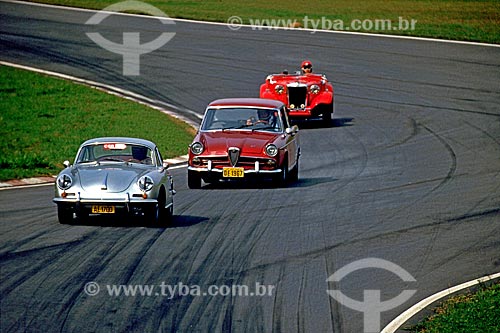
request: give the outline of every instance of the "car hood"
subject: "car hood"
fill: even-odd
[[[84,166],[77,167],[78,178],[81,188],[85,191],[92,191],[96,190],[100,191],[104,190],[111,193],[121,192],[126,190],[144,174],[148,171],[141,168],[134,168],[127,164],[116,164],[104,165],[100,165]]]
[[[261,155],[266,145],[275,141],[277,137],[282,134],[256,131],[252,132],[250,131],[226,130],[225,131],[207,132],[200,134],[200,140],[206,148],[204,154],[209,155],[226,155],[229,147],[236,147],[240,149],[242,155]]]

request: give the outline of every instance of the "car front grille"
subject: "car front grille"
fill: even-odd
[[[259,162],[260,168],[263,170],[271,170],[276,168],[276,163],[274,159],[270,158],[266,158],[248,157],[240,156],[237,163],[234,167],[242,167],[246,169],[255,169],[255,162]],[[208,162],[210,159],[212,169],[221,169],[225,167],[232,167],[228,157],[211,157],[209,158],[200,158],[200,162],[194,166],[199,167],[208,167]]]
[[[290,87],[289,85],[288,90],[288,95],[289,107],[293,109],[302,108],[306,107],[307,87],[303,86],[295,87]]]

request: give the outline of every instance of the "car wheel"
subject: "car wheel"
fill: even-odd
[[[162,190],[159,195],[157,204],[153,205],[150,209],[149,213],[147,217],[150,223],[156,226],[157,226],[164,222],[165,215],[166,211],[165,204],[165,195],[163,190]]]
[[[71,208],[65,207],[62,205],[58,205],[58,219],[61,224],[71,224],[73,221],[73,211]]]
[[[200,174],[197,172],[188,170],[188,187],[191,189],[200,189],[201,187],[201,182],[202,180]]]
[[[276,177],[274,181],[275,185],[278,187],[282,187],[286,186],[288,179],[289,175],[288,174],[288,166],[287,157],[285,157],[285,160],[282,166],[282,170]]]
[[[295,165],[294,168],[290,171],[289,176],[290,181],[294,182],[298,181],[299,163],[299,159],[298,157]]]
[[[332,115],[333,105],[331,104],[329,105],[323,109],[322,117],[322,121],[325,127],[330,127],[331,125],[332,119]]]
[[[162,220],[162,210],[159,203],[157,203],[147,208],[145,215],[146,223],[152,226],[158,226]]]

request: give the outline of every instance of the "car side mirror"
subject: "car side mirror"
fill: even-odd
[[[164,170],[167,170],[169,167],[169,163],[165,161],[164,160],[162,165]]]
[[[63,163],[63,164],[66,168],[70,167],[70,162],[67,160],[66,159]]]
[[[299,130],[298,126],[296,125],[294,125],[291,127],[286,128],[286,134],[288,134],[295,135]]]

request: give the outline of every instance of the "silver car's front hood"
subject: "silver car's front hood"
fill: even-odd
[[[129,165],[114,164],[110,165],[78,166],[78,176],[81,189],[87,192],[98,191],[106,191],[110,193],[115,193],[127,190],[142,174],[147,173],[147,170],[140,168],[134,168]]]

